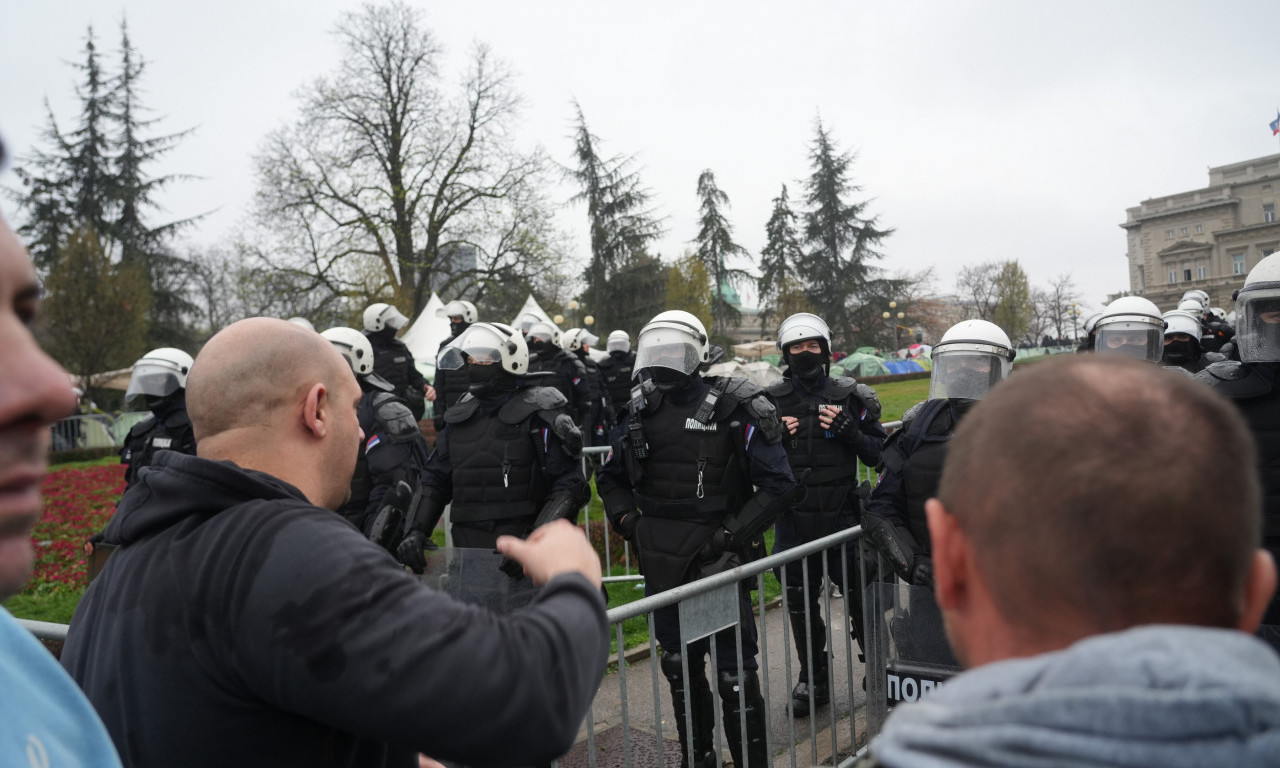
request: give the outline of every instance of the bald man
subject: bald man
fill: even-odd
[[[497,545],[544,588],[529,608],[502,619],[425,588],[333,510],[345,501],[362,434],[355,414],[361,391],[347,363],[324,337],[283,321],[257,317],[234,324],[212,338],[195,361],[188,380],[188,405],[198,444],[198,457],[161,451],[151,471],[126,493],[104,536],[121,547],[78,605],[62,661],[96,705],[127,766],[415,766],[417,753],[478,766],[525,765],[558,757],[570,746],[604,670],[608,644],[598,559],[579,530],[567,524],[541,527],[526,541],[504,538]]]
[[[1260,491],[1249,431],[1231,406],[1198,382],[1138,362],[1087,356],[1047,361],[1011,378],[972,410],[953,438],[938,493],[926,506],[934,560],[935,592],[954,651],[967,670],[918,702],[895,708],[863,766],[1273,766],[1280,757],[1280,658],[1252,634],[1276,585],[1275,563],[1261,546]],[[1210,462],[1221,469],[1217,484],[1205,483],[1199,470]]]

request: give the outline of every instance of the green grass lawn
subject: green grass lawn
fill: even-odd
[[[17,617],[61,623],[68,623],[85,588],[83,584],[35,585],[5,602],[5,607]],[[908,381],[884,383],[874,386],[882,404],[882,422],[898,420],[905,410],[928,396],[928,378]],[[636,583],[620,582],[609,585],[609,607],[616,607],[643,597],[643,589],[635,589]],[[648,633],[646,620],[640,618],[626,622],[625,629],[627,647],[647,641]],[[96,460],[66,463],[51,466],[50,471],[87,468],[118,464],[119,459],[112,456]],[[599,498],[593,495],[589,511],[592,528],[607,526]],[[765,601],[775,599],[781,588],[772,573],[764,575]],[[444,546],[445,534],[441,527],[433,533],[433,540],[440,546]],[[624,576],[625,568],[615,564],[608,575]],[[772,552],[773,532],[766,533],[767,548]],[[610,547],[621,547],[621,539],[614,539]],[[85,538],[94,531],[81,532]],[[78,547],[83,540],[71,542]],[[634,572],[636,562],[633,556],[632,566]]]

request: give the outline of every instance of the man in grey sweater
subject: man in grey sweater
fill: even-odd
[[[938,494],[926,507],[934,557],[935,591],[957,659],[968,669],[918,702],[895,709],[862,766],[1265,766],[1280,760],[1280,657],[1252,635],[1276,585],[1276,564],[1260,544],[1260,494],[1249,430],[1227,402],[1196,382],[1140,364],[1090,356],[1048,361],[1012,378],[974,409],[955,433]],[[1202,466],[1219,467],[1217,482],[1206,482]]]

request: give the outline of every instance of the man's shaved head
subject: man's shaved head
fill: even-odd
[[[195,359],[187,381],[187,406],[197,443],[234,429],[266,426],[282,416],[281,410],[294,408],[307,389],[319,381],[332,390],[337,381],[351,376],[349,367],[339,353],[319,334],[287,321],[270,318],[250,318],[230,325],[211,338]]]
[[[1189,377],[1138,362],[1089,355],[1040,362],[995,388],[961,423],[951,443],[938,497],[971,542],[975,569],[983,576],[1000,615],[1032,635],[1048,636],[1065,620],[1103,632],[1152,622],[1234,627],[1243,607],[1239,599],[1260,541],[1260,491],[1253,443],[1246,426],[1231,404]]]

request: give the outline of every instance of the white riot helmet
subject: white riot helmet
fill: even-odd
[[[710,362],[710,344],[705,328],[700,320],[688,311],[670,310],[658,314],[642,328],[638,337],[634,376],[647,369],[652,377],[662,387],[676,384],[679,379],[693,376],[702,365]]]
[[[1177,307],[1177,311],[1179,311],[1196,314],[1202,314],[1204,310],[1204,306],[1201,302],[1198,297],[1189,297],[1181,300]]]
[[[1095,326],[1097,335],[1094,351],[1104,354],[1118,354],[1158,364],[1163,355],[1165,321],[1156,305],[1147,299],[1136,296],[1127,296],[1116,299],[1104,309]]]
[[[533,325],[543,321],[537,314],[530,312],[526,312],[518,317],[512,326],[527,337],[528,334]]]
[[[398,330],[405,327],[409,321],[398,309],[386,303],[376,303],[371,305],[364,311],[363,320],[365,330],[371,332],[377,332],[389,327]]]
[[[342,355],[348,363],[356,376],[363,377],[372,373],[374,369],[374,353],[370,342],[364,334],[354,329],[347,327],[334,327],[323,331],[320,335],[330,342]]]
[[[477,311],[475,305],[469,301],[461,300],[454,300],[445,305],[439,312],[439,316],[447,318],[458,317],[462,318],[463,323],[470,324],[477,321]]]
[[[1227,317],[1227,314],[1223,308],[1219,307],[1210,307],[1208,310],[1209,314],[1213,316],[1217,320],[1225,322]]]
[[[129,384],[125,394],[126,402],[140,395],[150,397],[163,398],[185,388],[188,374],[193,363],[193,358],[182,350],[169,347],[155,349],[147,353],[134,364]]]
[[[623,330],[619,329],[611,332],[607,338],[606,347],[607,352],[621,351],[625,353],[630,351],[630,341],[629,334]]]
[[[581,328],[573,328],[563,333],[561,341],[563,347],[566,351],[577,352],[585,347],[589,349],[598,343],[599,338],[585,329]]]
[[[461,370],[470,360],[482,365],[498,363],[503,371],[515,375],[523,375],[528,371],[529,355],[527,344],[522,334],[510,326],[499,323],[475,323],[466,329],[443,349],[437,361],[437,369],[442,370]]]
[[[544,321],[539,321],[532,324],[525,335],[527,341],[531,346],[540,343],[558,346],[561,337],[561,333],[557,327],[552,323]]]
[[[1181,310],[1173,310],[1162,314],[1167,326],[1164,331],[1165,338],[1177,333],[1185,334],[1198,341],[1202,334],[1201,324],[1198,316]]]
[[[932,372],[930,382],[929,399],[949,398],[978,400],[983,398],[995,384],[1007,378],[1010,372],[1015,351],[1006,333],[993,323],[982,320],[967,320],[954,325],[944,333],[941,339],[932,349]]]
[[[1280,362],[1280,252],[1263,258],[1249,273],[1242,288],[1236,294],[1238,319],[1239,323],[1235,339],[1237,344],[1241,361],[1247,363]]]
[[[795,343],[811,339],[818,339],[826,354],[830,356],[830,340],[831,336],[829,326],[819,317],[810,313],[799,313],[790,316],[783,321],[778,331],[777,348],[781,351],[784,359],[787,355],[787,347]]]
[[[304,317],[299,316],[295,316],[290,318],[286,321],[314,332],[315,328],[311,321]]]
[[[1096,312],[1086,318],[1082,325],[1082,327],[1086,335],[1093,333],[1095,329],[1097,322],[1102,315],[1102,312]]]

